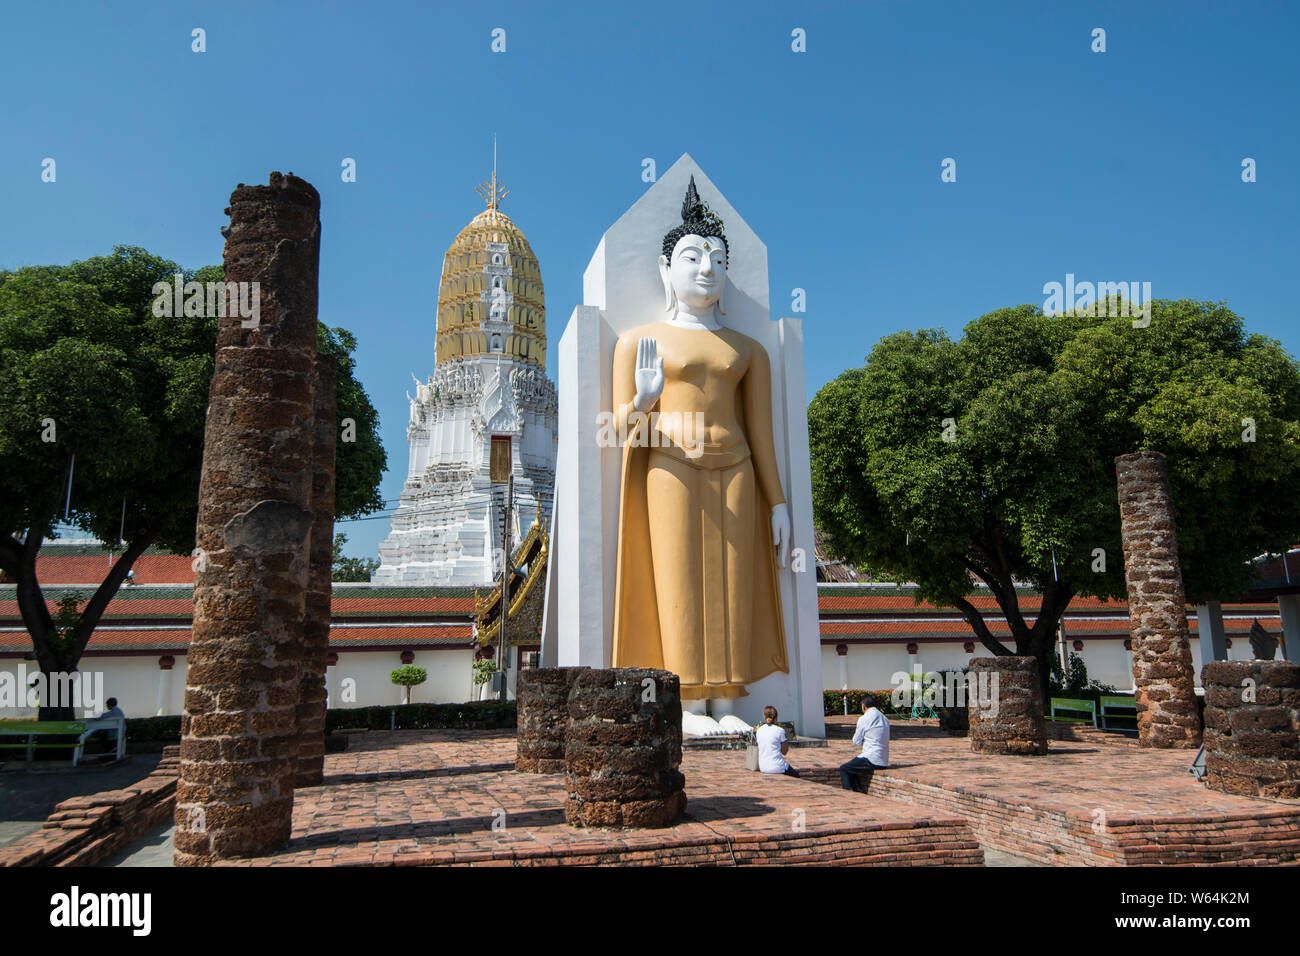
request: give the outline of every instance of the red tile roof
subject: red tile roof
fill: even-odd
[[[471,616],[474,612],[474,598],[448,598],[435,596],[418,598],[370,598],[340,597],[336,594],[332,601],[332,615],[340,617],[355,615],[406,615],[417,614]],[[193,611],[193,601],[191,597],[158,599],[140,598],[126,598],[120,596],[111,601],[105,612],[105,618],[131,619],[151,617],[190,619]],[[0,599],[0,621],[21,618],[17,600]],[[46,603],[52,614],[57,611],[57,600],[47,599]]]
[[[430,645],[444,646],[470,641],[474,600],[471,589],[345,585],[334,588],[331,646]],[[145,554],[135,561],[136,585],[122,589],[109,605],[102,625],[91,639],[91,650],[181,650],[189,644],[189,622],[194,608],[190,591],[194,576],[188,556]],[[956,610],[913,601],[913,587],[882,588],[865,585],[818,588],[822,641],[974,640],[970,627]],[[108,554],[56,553],[38,556],[38,572],[53,612],[57,599],[73,585],[84,599],[110,567]],[[1121,601],[1079,597],[1071,601],[1065,620],[1067,637],[1121,638],[1128,636],[1127,604]],[[1233,635],[1247,633],[1255,617],[1272,633],[1281,633],[1277,605],[1262,601],[1251,604],[1223,605],[1226,631]],[[9,589],[0,604],[0,653],[11,654],[31,648]],[[969,598],[994,634],[1005,637],[1011,632],[992,595],[984,591]],[[1038,613],[1042,599],[1034,593],[1019,593],[1019,606],[1030,621]],[[1189,625],[1193,636],[1197,633],[1196,615],[1189,609]],[[131,626],[156,621],[157,627]],[[378,623],[388,617],[395,623]]]
[[[53,585],[100,583],[113,563],[120,555],[111,560],[107,554],[91,555],[41,555],[37,556],[37,575],[44,588]],[[195,574],[191,566],[192,557],[181,555],[144,554],[136,559],[131,568],[137,584],[193,583]]]
[[[927,601],[916,604],[910,591],[887,590],[869,594],[829,594],[823,593],[819,595],[819,610],[825,611],[868,610],[872,611],[893,610],[939,610]],[[1076,597],[1070,604],[1070,610],[1091,609],[1115,609],[1126,613],[1127,605],[1124,601],[1104,600],[1088,597]],[[997,611],[998,607],[996,599],[990,595],[974,595],[967,599],[976,609]],[[1041,606],[1041,599],[1038,595],[1020,594],[1019,605],[1022,610],[1036,609]]]
[[[417,626],[368,626],[344,625],[332,627],[330,633],[330,648],[402,645],[413,647],[459,645],[469,647],[472,637],[471,626],[430,624]],[[96,629],[87,648],[92,652],[97,650],[184,651],[190,641],[190,628],[123,628],[110,627]],[[25,630],[0,630],[0,653],[31,650],[31,639]]]

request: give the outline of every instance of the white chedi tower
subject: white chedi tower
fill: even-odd
[[[536,519],[548,528],[552,509],[557,430],[557,392],[545,373],[546,338],[544,292],[538,262],[524,234],[498,207],[509,191],[502,188],[494,173],[479,190],[488,206],[461,231],[446,253],[439,286],[434,374],[410,397],[408,474],[386,540],[378,547],[381,565],[371,578],[376,583],[485,586],[499,579],[506,486],[490,482],[490,461],[507,456],[514,481],[512,549]]]

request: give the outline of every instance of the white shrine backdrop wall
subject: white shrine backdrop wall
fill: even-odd
[[[128,718],[182,714],[188,657],[174,653],[175,664],[169,672],[159,669],[157,652],[145,655],[84,655],[79,670],[87,675],[103,674],[104,697],[116,697]],[[337,664],[326,668],[331,709],[401,704],[405,689],[391,684],[390,672],[401,665],[400,652],[393,650],[339,650]],[[424,684],[411,688],[411,703],[459,703],[479,698],[472,684],[473,648],[456,647],[414,651],[414,664],[425,668],[429,677]],[[0,659],[0,671],[17,676],[19,660]],[[36,717],[24,708],[12,709],[0,709],[0,717]],[[355,692],[355,700],[344,700],[343,680],[353,680],[348,696]],[[23,661],[29,681],[36,671],[35,661]],[[508,696],[513,699],[516,667],[512,667]]]
[[[973,653],[963,650],[968,636],[952,641],[920,641],[917,655],[907,654],[906,641],[898,639],[848,643],[846,656],[838,656],[833,639],[819,646],[816,670],[820,689],[837,690],[845,686],[851,689],[881,690],[890,688],[893,674],[919,666],[925,671],[961,669],[975,656],[989,656],[978,643]],[[159,713],[174,715],[182,713],[187,657],[175,652],[171,671],[160,671],[157,651],[142,654],[86,654],[79,669],[88,674],[103,673],[104,697],[115,696],[128,717],[148,717]],[[391,684],[389,673],[401,664],[398,650],[355,650],[339,649],[339,664],[327,668],[332,708],[392,705],[402,702],[402,689]],[[428,682],[412,690],[412,703],[456,703],[479,698],[471,682],[472,648],[450,647],[415,651],[414,664],[427,668]],[[1132,690],[1132,653],[1124,649],[1122,639],[1086,639],[1081,653],[1090,677],[1113,686],[1122,694]],[[1249,660],[1254,657],[1248,641],[1239,635],[1228,650],[1227,660]],[[1190,644],[1197,687],[1203,662],[1200,641],[1193,638]],[[0,658],[0,672],[18,677],[19,658]],[[355,680],[356,701],[341,699],[342,679]],[[20,708],[0,710],[0,717],[36,717]],[[513,698],[517,666],[511,666],[508,697]],[[35,661],[22,661],[29,679],[35,672]]]
[[[618,337],[628,330],[666,318],[664,292],[657,264],[664,234],[680,223],[682,199],[692,175],[701,198],[723,221],[728,243],[728,266],[722,323],[761,342],[770,354],[773,384],[773,416],[779,472],[791,512],[792,549],[801,549],[803,571],[793,572],[797,554],[779,576],[790,674],[774,674],[748,687],[749,695],[736,703],[736,714],[753,724],[760,723],[763,706],[772,705],[805,736],[824,734],[821,669],[801,325],[797,319],[770,319],[766,247],[689,155],[682,156],[603,236],[583,276],[583,304],[576,308],[559,342],[557,359],[560,395],[556,497],[543,638],[544,665],[610,667],[621,449],[597,445],[597,414],[612,407],[612,354]]]

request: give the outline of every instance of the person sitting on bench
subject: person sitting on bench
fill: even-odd
[[[862,746],[861,755],[839,766],[842,788],[865,793],[875,769],[883,769],[888,766],[889,722],[868,696],[864,696],[861,702],[863,713],[857,722],[852,743]]]
[[[109,697],[106,702],[108,709],[98,715],[97,719],[126,718],[123,711],[118,705],[116,697]],[[93,732],[87,741],[95,741],[106,742],[115,736],[116,732],[105,729],[100,729]]]

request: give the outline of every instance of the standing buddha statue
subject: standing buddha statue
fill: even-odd
[[[619,435],[627,435],[622,457],[612,665],[666,668],[679,676],[684,704],[700,713],[709,702],[715,716],[730,714],[734,700],[748,695],[745,687],[776,671],[789,672],[777,570],[788,563],[790,519],[778,472],[773,430],[771,372],[767,351],[761,343],[722,324],[728,252],[722,223],[699,198],[692,177],[682,208],[682,222],[666,234],[658,262],[669,318],[631,330],[617,341],[613,362],[613,404]]]

